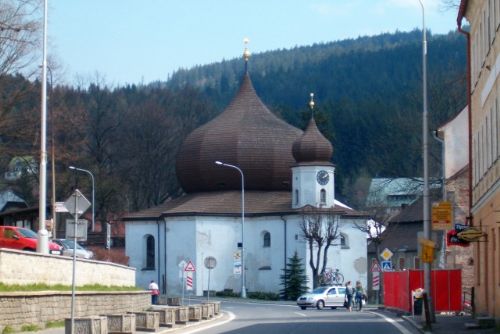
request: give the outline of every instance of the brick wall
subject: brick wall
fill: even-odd
[[[10,293],[0,293],[0,329],[6,326],[10,326],[16,330],[20,330],[22,325],[32,324],[37,325],[41,328],[44,328],[47,322],[61,320],[71,317],[71,292],[14,292]],[[151,303],[151,299],[149,291],[138,291],[134,292],[77,292],[75,298],[75,317],[80,317],[124,313],[131,311],[142,311],[149,307]]]

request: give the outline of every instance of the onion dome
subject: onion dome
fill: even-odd
[[[177,177],[183,189],[188,193],[193,192],[225,190],[241,190],[242,182],[241,174],[234,168],[216,165],[214,161],[219,161],[236,166],[242,170],[246,190],[291,190],[291,168],[295,161],[292,154],[292,146],[295,140],[300,137],[302,131],[288,124],[274,115],[263,103],[257,95],[246,70],[244,77],[238,92],[227,108],[221,114],[211,121],[193,131],[184,141],[177,156],[176,167]],[[245,57],[250,56],[246,50]]]
[[[301,137],[294,142],[292,150],[293,156],[298,164],[303,163],[318,162],[327,163],[331,163],[331,159],[333,154],[333,146],[321,133],[317,127],[314,117],[313,115],[306,129]],[[311,100],[309,104],[312,112],[314,105],[313,95],[311,92]]]

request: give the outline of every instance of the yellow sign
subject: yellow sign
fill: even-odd
[[[389,260],[393,255],[393,253],[387,248],[385,248],[380,255],[384,260]]]
[[[419,238],[419,242],[422,246],[421,249],[421,253],[420,255],[422,262],[427,263],[432,263],[434,259],[434,250],[436,245],[435,242],[431,241],[431,240]]]
[[[431,212],[432,218],[432,229],[437,230],[448,230],[452,229],[453,215],[453,208],[451,202],[445,201],[433,204]]]
[[[462,240],[470,242],[477,241],[477,240],[485,235],[483,232],[473,227],[470,227],[458,233],[457,232],[457,237]]]

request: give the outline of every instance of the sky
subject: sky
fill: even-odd
[[[240,57],[244,48],[243,38],[249,38],[248,48],[252,54],[279,49],[284,49],[396,31],[408,31],[422,27],[422,11],[419,0],[160,0],[48,0],[48,59],[54,59],[60,68],[59,80],[69,84],[99,78],[111,86],[120,86],[128,84],[147,84],[154,81],[165,81],[176,70]],[[433,34],[446,33],[456,29],[457,9],[445,10],[440,0],[422,0],[425,8],[425,25]]]

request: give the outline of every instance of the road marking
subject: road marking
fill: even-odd
[[[386,321],[390,323],[396,327],[401,333],[406,334],[412,334],[411,331],[408,330],[397,321],[382,314],[375,312],[370,311],[369,313],[371,313],[377,315],[381,317]]]
[[[300,316],[307,317],[307,315],[299,312],[293,312],[296,314]]]
[[[232,312],[226,311],[227,315],[228,313],[229,318],[223,321],[205,326],[200,326],[202,327],[198,328],[184,332],[181,333],[188,334],[195,333],[206,330],[212,328],[222,325],[223,325],[233,320],[234,320],[235,316]]]

